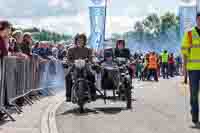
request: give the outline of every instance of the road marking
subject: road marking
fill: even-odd
[[[64,102],[64,97],[60,98],[59,99],[56,95],[54,98],[56,102],[55,103],[51,103],[45,111],[42,117],[41,122],[41,133],[58,133],[58,130],[57,129],[55,117],[56,117],[56,111],[60,105]]]

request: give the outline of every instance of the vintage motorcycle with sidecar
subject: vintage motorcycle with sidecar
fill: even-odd
[[[131,110],[132,106],[132,91],[131,91],[133,87],[132,84],[132,79],[129,70],[128,65],[129,67],[128,60],[124,58],[116,58],[114,62],[115,65],[113,65],[109,66],[102,63],[94,63],[86,62],[88,61],[82,59],[76,60],[74,62],[70,67],[70,72],[72,76],[73,85],[71,90],[71,102],[78,105],[80,108],[80,112],[84,112],[84,105],[89,102],[95,101],[98,99],[103,99],[106,105],[106,100],[121,101],[125,101],[126,103],[126,108]],[[90,74],[97,75],[101,75],[100,78],[97,78],[96,81],[91,80],[90,75],[89,77]],[[100,84],[102,84],[100,86],[96,84],[97,80],[101,80]],[[112,92],[112,96],[108,95],[108,92]]]

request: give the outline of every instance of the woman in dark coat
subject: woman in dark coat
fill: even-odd
[[[2,57],[8,56],[9,42],[9,38],[11,31],[11,24],[7,21],[0,21],[0,56],[1,60],[4,58]],[[4,105],[7,104],[8,104],[8,99],[6,98],[7,94],[6,88],[4,92],[5,100],[4,98],[5,102]],[[5,114],[4,113],[0,111],[0,119],[4,119],[3,118]],[[2,66],[2,61],[1,63]]]

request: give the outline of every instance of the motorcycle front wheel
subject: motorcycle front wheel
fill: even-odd
[[[126,83],[125,91],[126,101],[126,105],[127,109],[131,109],[132,107],[132,90],[131,92],[132,88],[131,85],[128,83]]]
[[[86,82],[83,80],[82,80],[78,82],[77,87],[77,96],[78,100],[77,98],[77,103],[79,107],[80,111],[80,113],[83,113],[84,111],[84,104],[87,102],[85,97],[85,93],[86,87],[85,89],[86,85]]]

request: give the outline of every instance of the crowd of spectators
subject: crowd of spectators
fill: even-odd
[[[32,36],[32,34],[27,32],[23,32],[22,30],[13,30],[12,24],[10,22],[6,21],[0,21],[0,58],[2,59],[6,56],[12,57],[18,59],[27,60],[32,58],[35,54],[39,59],[41,66],[40,64],[41,69],[46,63],[55,61],[59,60],[63,60],[66,55],[66,50],[63,44],[54,44],[51,42],[46,41],[40,42],[34,42]],[[20,106],[22,106],[24,102],[23,97],[22,99],[19,99],[15,102]],[[7,107],[13,106],[8,102],[8,98],[4,100],[4,105]],[[0,111],[0,120],[5,114]],[[5,96],[6,94],[6,89],[5,91]]]
[[[5,56],[14,56],[18,58],[25,59],[32,58],[30,57],[34,54],[40,55],[41,59],[49,59],[50,55],[51,56],[62,61],[66,54],[66,51],[63,44],[53,44],[50,42],[46,41],[40,42],[35,42],[34,44],[31,33],[26,32],[24,34],[22,30],[18,30],[12,31],[12,25],[7,21],[0,21],[0,56],[1,58]]]
[[[151,74],[149,70],[151,68],[149,68],[151,63],[150,62],[150,57],[153,53],[155,55],[156,63],[157,63],[155,68],[156,70],[156,79],[157,81],[159,77],[164,76],[163,69],[162,55],[154,52],[149,52],[145,54],[140,54],[136,53],[132,55],[130,67],[131,67],[133,74],[132,72],[132,77],[135,78],[137,78],[141,80],[151,80]],[[179,55],[175,56],[173,55],[175,54],[171,53],[169,54],[168,55],[168,59],[167,63],[166,74],[168,78],[171,77],[182,75],[183,75],[183,68],[182,57]],[[152,75],[155,77],[155,74]]]

